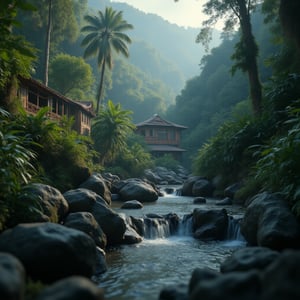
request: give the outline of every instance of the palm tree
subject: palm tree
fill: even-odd
[[[117,154],[126,149],[126,136],[133,131],[135,127],[131,120],[130,114],[133,112],[126,110],[122,110],[121,105],[119,104],[114,105],[110,99],[107,104],[107,110],[101,110],[99,115],[95,119],[93,125],[92,124],[91,136],[94,141],[96,150],[100,151],[101,164],[103,165],[105,161],[112,161]]]
[[[97,16],[85,15],[85,20],[89,23],[80,30],[88,33],[83,40],[81,44],[82,46],[86,46],[84,53],[84,59],[93,56],[97,56],[98,67],[101,68],[101,74],[98,95],[96,113],[98,114],[101,103],[105,70],[106,64],[112,70],[112,59],[113,49],[116,53],[120,53],[126,57],[128,57],[129,53],[127,45],[131,40],[123,31],[134,28],[132,25],[123,20],[122,11],[117,12],[110,7],[107,7],[104,13],[99,10]]]

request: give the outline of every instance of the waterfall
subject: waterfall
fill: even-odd
[[[187,214],[189,215],[184,215],[182,219],[180,220],[178,228],[178,235],[181,236],[191,236],[193,231],[193,223],[192,214]]]
[[[165,238],[170,236],[170,225],[168,221],[162,218],[145,218],[144,221],[144,236],[147,240],[148,239]]]
[[[241,241],[245,241],[245,240],[240,230],[240,219],[232,218],[234,217],[230,216],[228,218],[228,225],[227,229],[226,240],[232,240]]]

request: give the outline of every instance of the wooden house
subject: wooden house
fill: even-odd
[[[88,102],[76,102],[62,95],[56,91],[31,78],[27,79],[21,77],[19,86],[18,95],[21,100],[23,106],[29,114],[36,114],[39,109],[46,106],[51,108],[48,114],[49,118],[53,120],[60,120],[64,116],[69,117],[67,118],[74,117],[74,122],[73,129],[82,135],[90,135],[91,127],[91,119],[95,116],[92,110],[92,103]]]
[[[187,129],[187,127],[164,120],[159,115],[155,114],[154,116],[147,120],[143,122],[136,124],[136,132],[144,137],[145,141],[149,148],[153,156],[158,157],[162,156],[165,154],[171,154],[177,160],[181,160],[182,153],[186,151],[180,147],[181,134],[182,130]]]

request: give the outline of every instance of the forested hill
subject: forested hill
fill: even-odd
[[[51,36],[49,67],[49,86],[72,99],[80,101],[90,100],[95,102],[100,73],[96,58],[92,57],[85,61],[92,69],[91,84],[87,87],[74,86],[75,79],[70,70],[74,70],[74,67],[61,69],[62,63],[57,63],[57,58],[62,54],[67,55],[63,61],[83,57],[84,48],[80,45],[85,35],[80,29],[85,25],[84,16],[89,15],[97,15],[99,10],[104,11],[105,7],[112,6],[115,11],[122,11],[124,20],[135,27],[126,33],[131,38],[132,42],[129,46],[129,60],[116,55],[113,60],[113,70],[105,73],[103,100],[105,104],[109,98],[116,103],[120,103],[123,109],[132,110],[133,122],[141,122],[156,113],[163,115],[169,106],[175,103],[175,98],[184,87],[186,81],[200,73],[200,63],[204,53],[204,48],[195,42],[196,37],[201,29],[185,28],[172,24],[153,14],[147,14],[128,5],[107,0],[88,0],[82,1],[72,0],[74,7],[74,16],[70,15],[70,8],[63,7],[63,2],[59,0],[53,8],[54,24]],[[47,27],[47,5],[37,0],[31,0],[33,4],[37,6],[37,11],[33,13],[22,11],[18,14],[18,20],[22,26],[15,29],[15,33],[23,35],[37,50],[37,60],[34,65],[34,72],[32,76],[36,79],[42,81],[44,77],[45,46]],[[68,84],[72,87],[62,87],[63,80],[59,80],[60,76],[69,79]],[[55,70],[55,61],[60,71]]]
[[[200,69],[199,66],[201,59],[204,54],[204,48],[195,42],[196,37],[200,30],[192,27],[184,28],[171,23],[154,14],[145,13],[131,6],[124,3],[118,3],[105,0],[89,0],[89,7],[94,9],[101,10],[106,6],[112,6],[115,10],[122,11],[124,19],[134,26],[134,30],[130,31],[130,36],[133,40],[130,50],[130,61],[136,66],[147,73],[154,75],[160,79],[169,83],[176,83],[171,86],[178,92],[183,88],[185,81],[191,77],[197,75]],[[211,46],[219,44],[218,34],[216,33]],[[154,54],[155,62],[150,54],[150,51]]]
[[[209,138],[216,134],[219,127],[226,121],[236,117],[240,118],[244,115],[250,113],[249,86],[246,74],[239,71],[232,75],[231,70],[234,63],[231,57],[234,52],[235,46],[239,39],[239,35],[237,34],[229,39],[224,39],[221,45],[211,50],[211,54],[204,57],[203,62],[203,68],[200,74],[188,80],[185,87],[177,97],[175,105],[167,110],[167,118],[174,122],[188,126],[189,130],[186,131],[183,143],[185,148],[194,154]],[[259,48],[259,52],[258,63],[261,81],[266,85],[272,74],[272,70],[270,66],[270,58],[275,56],[279,51],[279,46],[272,42],[270,27],[264,24],[264,17],[259,10],[252,17],[252,22],[253,32]]]

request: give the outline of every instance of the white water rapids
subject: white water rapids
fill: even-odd
[[[153,227],[151,226],[145,232],[145,237],[141,243],[132,245],[124,245],[107,252],[106,259],[107,259],[108,271],[97,278],[98,285],[104,289],[106,300],[154,300],[158,299],[161,289],[169,285],[188,284],[192,271],[196,268],[207,268],[218,270],[221,262],[235,250],[240,247],[244,247],[245,243],[239,231],[237,219],[243,216],[243,208],[236,206],[224,206],[231,217],[228,228],[226,241],[221,241],[205,242],[194,239],[191,234],[191,222],[184,216],[191,213],[194,208],[209,209],[220,209],[224,207],[216,206],[216,199],[207,199],[207,204],[193,204],[193,197],[187,197],[172,195],[167,195],[164,197],[160,197],[156,202],[150,203],[144,203],[144,208],[137,210],[124,210],[120,209],[122,203],[118,202],[114,202],[112,207],[116,212],[135,217],[145,217],[148,213],[164,215],[170,213],[176,213],[181,219],[178,234],[170,236],[168,229],[164,224],[157,224]]]

